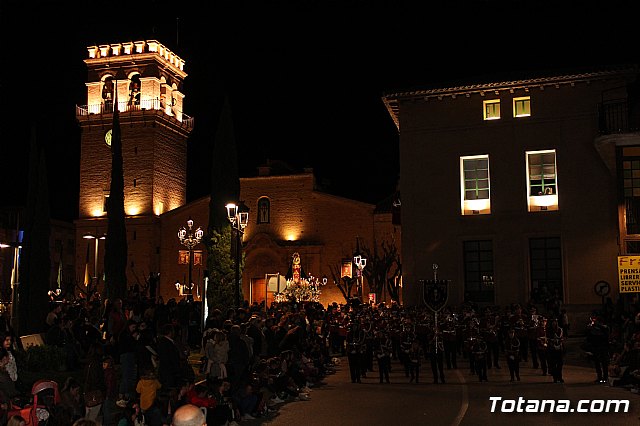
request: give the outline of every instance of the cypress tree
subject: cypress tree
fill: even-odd
[[[235,302],[235,270],[232,241],[234,241],[225,205],[230,202],[239,203],[240,185],[238,172],[237,155],[231,110],[228,99],[225,95],[215,135],[212,162],[211,193],[210,197],[208,233],[205,241],[208,249],[207,266],[210,276],[210,283],[207,293],[209,306],[223,308],[233,306]]]
[[[20,261],[20,284],[18,288],[18,295],[17,308],[19,321],[17,326],[19,334],[28,334],[45,331],[45,318],[48,311],[47,307],[50,282],[51,264],[49,244],[50,234],[50,212],[46,161],[44,151],[39,149],[37,145],[35,128],[32,128],[30,146],[27,204],[23,221],[24,231]]]
[[[229,223],[225,206],[229,202],[239,203],[240,187],[237,159],[237,155],[231,110],[228,98],[225,96],[221,111],[214,141],[212,162],[211,193],[209,208],[209,231],[214,230],[219,232],[228,227]]]
[[[119,298],[124,299],[126,295],[127,283],[126,276],[127,254],[127,245],[124,206],[124,189],[122,145],[118,106],[117,89],[117,81],[114,103],[111,148],[112,164],[110,190],[107,207],[107,233],[105,243],[105,255],[104,260],[106,297],[112,300]]]

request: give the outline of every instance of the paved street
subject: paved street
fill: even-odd
[[[466,361],[459,362],[459,370],[445,370],[447,384],[433,385],[430,365],[424,363],[421,369],[421,383],[409,384],[401,365],[394,361],[391,376],[391,384],[380,384],[376,372],[368,374],[361,385],[350,382],[346,356],[342,358],[337,373],[326,378],[326,384],[311,391],[311,401],[290,402],[280,405],[279,411],[271,419],[262,419],[261,424],[280,425],[450,425],[517,424],[521,426],[529,425],[574,424],[583,426],[608,424],[613,425],[640,425],[640,396],[622,388],[594,384],[595,372],[577,353],[569,353],[567,358],[576,365],[565,365],[564,372],[565,385],[553,384],[551,376],[542,376],[540,372],[521,363],[521,382],[510,383],[506,363],[501,370],[488,370],[489,382],[479,383],[477,377],[471,375]],[[576,409],[580,400],[629,400],[629,411],[625,413],[533,413],[491,413],[491,397],[517,400],[519,396],[525,399],[570,400],[570,408]],[[257,419],[246,425],[261,423]]]

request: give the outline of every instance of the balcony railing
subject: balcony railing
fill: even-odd
[[[122,102],[118,102],[118,110],[121,112],[130,112],[152,110],[160,110],[165,112],[168,116],[173,116],[185,126],[190,129],[194,126],[194,119],[181,111],[171,107],[163,105],[158,99],[151,99],[149,100],[143,100],[138,104],[132,104],[126,101]],[[108,114],[112,114],[114,109],[113,102],[105,102],[100,104],[84,105],[80,106],[76,105],[76,117],[95,115]]]
[[[632,132],[638,131],[638,120],[637,113],[632,112],[627,99],[615,99],[601,102],[598,106],[598,119],[599,133],[603,135]]]

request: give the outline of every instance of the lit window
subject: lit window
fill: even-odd
[[[514,117],[526,117],[531,115],[530,102],[530,97],[529,96],[525,97],[513,98],[513,107]]]
[[[625,208],[625,213],[626,235],[635,235],[640,234],[640,198],[640,149],[637,147],[623,147],[622,152],[623,157],[622,162],[623,189]],[[634,249],[628,250],[626,253],[639,253]]]
[[[109,198],[109,194],[104,194],[103,201],[103,212],[108,212]]]
[[[270,203],[268,197],[263,197],[258,200],[258,211],[257,224],[267,223],[271,222],[270,221]]]
[[[483,106],[484,120],[493,120],[500,119],[500,102],[499,98],[494,100],[489,100],[483,101]]]
[[[532,151],[526,153],[526,160],[528,177],[527,179],[528,211],[558,210],[558,191],[556,161],[555,150],[547,150],[543,151]]]
[[[490,214],[490,190],[489,167],[489,160],[488,155],[480,155],[476,156],[460,157],[461,185],[461,209],[462,215],[485,214]]]

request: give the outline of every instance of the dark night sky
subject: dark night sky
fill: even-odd
[[[233,115],[241,176],[251,176],[267,158],[285,160],[295,167],[314,167],[318,181],[326,185],[329,193],[375,203],[394,191],[399,171],[397,131],[380,98],[384,92],[465,82],[509,79],[520,72],[633,63],[638,61],[635,15],[626,2],[578,3],[562,8],[551,2],[437,1],[418,8],[415,2],[389,1],[227,1],[223,2],[113,1],[1,1],[0,20],[3,44],[0,48],[0,206],[24,204],[25,198],[30,124],[36,123],[39,141],[47,153],[52,217],[69,220],[77,216],[77,205],[80,134],[75,118],[75,104],[86,104],[86,45],[156,39],[186,60],[185,113],[196,118],[196,126],[189,142],[187,201],[208,194],[211,150],[223,95],[228,94]]]

